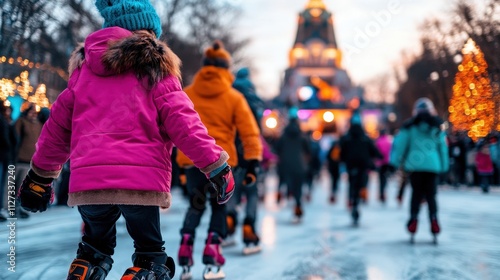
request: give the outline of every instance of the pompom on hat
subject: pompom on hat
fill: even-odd
[[[224,68],[228,69],[230,67],[231,63],[231,55],[226,51],[222,42],[218,40],[217,40],[213,43],[212,47],[207,48],[205,51],[203,61],[203,66],[212,66]]]
[[[103,28],[115,26],[123,28],[131,31],[142,30],[152,30],[158,38],[161,36],[162,32],[160,19],[154,8],[148,0],[96,0],[95,4],[99,12],[104,19]]]

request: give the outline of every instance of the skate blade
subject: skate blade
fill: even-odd
[[[249,255],[259,253],[261,250],[260,246],[252,246],[250,247],[245,247],[243,250],[243,254],[245,255]]]
[[[190,270],[190,267],[188,266],[183,266],[183,271],[180,277],[181,280],[191,280],[192,278],[192,274]]]
[[[206,268],[204,273],[203,275],[203,279],[206,280],[220,280],[225,278],[225,273],[219,268],[217,272],[212,271],[211,267],[207,267],[209,268]],[[213,266],[212,268],[214,268]]]
[[[438,243],[437,236],[433,236],[433,243],[434,245],[438,245]]]
[[[295,217],[292,219],[292,224],[300,224],[301,222],[301,218]]]
[[[184,272],[186,273],[182,273],[180,277],[181,280],[191,280],[192,278],[192,273],[190,272]]]
[[[221,246],[222,247],[229,247],[234,246],[236,245],[236,241],[233,239],[228,239],[230,240],[226,240],[222,241]]]

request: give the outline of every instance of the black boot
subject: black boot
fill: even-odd
[[[102,253],[93,247],[87,244],[88,243],[81,242],[78,249],[76,258],[72,263],[68,275],[67,280],[104,280],[111,269],[113,262],[111,256]]]
[[[173,259],[169,257],[163,252],[135,252],[132,257],[134,267],[127,269],[121,279],[142,280],[170,280],[174,277],[175,273],[175,263]]]

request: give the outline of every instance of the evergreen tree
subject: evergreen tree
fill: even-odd
[[[488,66],[484,58],[484,55],[473,40],[469,38],[462,51],[463,57],[463,61],[458,67],[458,71],[455,77],[455,83],[453,87],[453,94],[450,103],[449,112],[450,114],[449,119],[452,124],[455,131],[468,131],[468,135],[475,141],[479,138],[484,137],[494,129],[496,117],[495,105],[487,69]]]

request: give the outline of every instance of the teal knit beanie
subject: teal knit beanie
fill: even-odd
[[[117,26],[131,31],[147,29],[153,31],[159,39],[162,32],[160,19],[154,8],[150,3],[149,0],[96,0],[96,6],[104,20],[103,28],[108,27]]]

